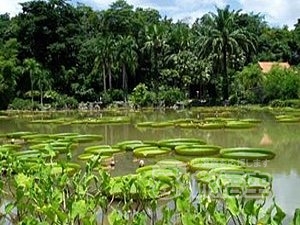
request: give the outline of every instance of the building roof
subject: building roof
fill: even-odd
[[[262,70],[263,73],[268,73],[271,69],[273,66],[277,65],[283,68],[290,68],[290,66],[288,62],[258,62],[259,65]]]

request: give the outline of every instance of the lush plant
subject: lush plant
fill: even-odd
[[[10,109],[19,110],[25,110],[38,109],[39,107],[38,103],[36,102],[35,101],[33,105],[32,106],[32,101],[28,99],[15,98],[9,106]]]
[[[264,82],[265,98],[267,102],[271,101],[275,99],[279,99],[283,100],[290,99],[295,99],[299,97],[300,89],[300,80],[299,71],[295,69],[284,69],[278,66],[272,68],[270,72],[265,75],[266,76]]]
[[[158,101],[163,101],[166,107],[167,106],[172,106],[178,102],[185,100],[185,94],[178,88],[172,88],[164,87],[160,87],[159,89],[157,99],[158,97]]]
[[[289,99],[287,100],[275,100],[271,101],[270,106],[275,107],[285,107],[300,108],[300,100],[298,99]]]
[[[232,89],[233,94],[231,98],[229,99],[231,99],[233,103],[240,103],[242,101],[252,104],[262,103],[264,99],[262,98],[264,97],[263,92],[263,82],[264,76],[261,71],[261,70],[257,64],[253,64],[246,67],[240,72],[237,73]],[[235,102],[233,100],[233,96],[235,96]]]
[[[155,93],[149,91],[147,86],[145,84],[141,83],[134,88],[129,98],[133,103],[136,106],[143,107],[153,105],[156,99]]]
[[[56,95],[53,104],[52,102],[53,108],[58,109],[77,109],[79,104],[77,100],[73,97],[68,96],[63,94],[64,95],[58,95],[60,94]]]
[[[68,146],[66,154],[56,159],[54,150],[49,143],[43,151],[38,152],[35,158],[29,160],[4,148],[0,153],[0,159],[4,162],[0,166],[2,177],[0,184],[0,197],[7,200],[2,202],[3,211],[0,217],[0,223],[23,224],[103,224],[107,216],[110,224],[151,224],[155,225],[178,224],[186,225],[193,224],[215,224],[219,225],[230,224],[246,225],[265,224],[281,225],[285,214],[274,200],[270,204],[266,204],[269,199],[267,195],[252,196],[243,193],[248,187],[246,182],[241,188],[242,194],[234,194],[221,183],[217,176],[210,176],[207,184],[200,183],[195,192],[190,189],[191,183],[191,178],[189,174],[173,168],[165,168],[160,172],[159,170],[145,171],[138,174],[119,177],[112,177],[105,171],[98,167],[102,157],[96,156],[91,158],[82,169],[74,170],[68,170],[69,162],[63,159],[72,160],[72,151]],[[299,224],[299,209],[295,211],[294,225]],[[168,200],[160,201],[161,197],[168,195]],[[43,157],[46,153],[49,157]],[[102,216],[98,217],[99,212]]]

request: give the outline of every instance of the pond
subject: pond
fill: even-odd
[[[201,138],[209,144],[225,147],[259,147],[263,144],[277,154],[274,160],[263,162],[251,163],[246,166],[268,172],[273,175],[273,190],[277,202],[284,210],[287,214],[288,220],[292,217],[295,209],[300,207],[300,197],[299,193],[300,181],[300,156],[299,152],[300,144],[300,123],[280,123],[276,121],[273,113],[262,111],[257,112],[245,111],[237,111],[233,113],[234,117],[245,118],[255,118],[263,121],[253,128],[249,129],[192,129],[175,127],[155,128],[139,128],[135,126],[137,122],[154,121],[167,121],[182,118],[201,118],[208,115],[200,111],[178,111],[128,112],[127,111],[115,113],[86,112],[80,116],[83,117],[128,116],[131,121],[121,124],[53,124],[29,123],[34,119],[56,118],[61,116],[68,117],[73,117],[78,114],[69,113],[59,114],[51,113],[13,117],[9,118],[4,117],[0,119],[0,133],[4,133],[20,131],[33,131],[39,133],[52,133],[75,132],[82,134],[99,134],[104,136],[103,141],[95,142],[91,144],[81,144],[74,154],[79,155],[86,146],[101,144],[106,144],[113,145],[119,142],[127,140],[158,140],[170,138],[187,137]],[[116,164],[115,168],[111,173],[113,176],[134,173],[138,166],[138,164],[134,159],[132,152],[127,153],[116,156]],[[145,160],[146,165],[162,158]],[[217,112],[212,112],[210,116],[219,116]],[[267,143],[261,143],[267,140]]]

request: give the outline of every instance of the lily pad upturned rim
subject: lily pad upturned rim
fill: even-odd
[[[269,160],[273,159],[276,155],[275,153],[268,149],[263,148],[245,147],[238,147],[234,148],[224,148],[220,150],[220,154],[222,158],[227,158],[245,160]]]

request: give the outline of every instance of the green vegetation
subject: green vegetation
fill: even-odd
[[[38,109],[42,110],[53,109],[77,109],[80,102],[98,102],[93,107],[102,108],[115,101],[131,101],[134,107],[154,106],[163,107],[187,105],[187,99],[196,99],[195,103],[211,105],[228,103],[233,104],[267,104],[275,100],[299,99],[300,90],[299,72],[300,32],[299,20],[293,29],[270,27],[261,15],[231,10],[229,6],[222,8],[216,8],[215,12],[206,14],[194,22],[191,26],[182,21],[174,21],[169,18],[162,18],[158,11],[154,9],[135,8],[122,0],[117,0],[106,10],[97,11],[82,4],[73,5],[64,0],[21,2],[22,12],[14,17],[4,14],[0,15],[0,109]],[[287,61],[292,65],[292,69],[275,68],[266,74],[262,74],[257,65],[257,61]]]
[[[99,131],[103,126],[96,126],[95,134],[82,131],[84,126],[79,118],[83,117],[82,112],[56,112],[50,115],[50,112],[30,112],[29,113],[3,112],[7,124],[16,119],[24,130],[29,124],[34,129],[4,133],[0,134],[0,183],[1,209],[0,222],[11,224],[127,224],[141,225],[146,224],[160,225],[165,224],[214,224],[265,225],[270,224],[283,225],[286,215],[276,202],[272,187],[273,178],[271,174],[259,170],[263,167],[253,165],[273,161],[286,155],[287,148],[283,148],[281,152],[276,151],[276,159],[273,149],[258,147],[234,147],[234,141],[230,140],[231,148],[214,145],[208,139],[200,138],[197,129],[196,134],[183,137],[175,136],[158,140],[150,137],[146,133],[146,140],[128,139],[110,145],[101,141],[110,137]],[[175,117],[170,123],[223,123],[221,134],[222,138],[226,138],[225,124],[238,123],[239,127],[233,128],[245,128],[243,123],[259,126],[264,125],[265,121],[245,116],[246,108],[220,107],[194,109],[196,114],[203,113],[203,119],[195,119],[192,114],[185,114],[191,117]],[[102,115],[101,121],[112,129],[117,120],[125,127],[136,129],[133,125],[136,118],[124,121],[124,113]],[[299,110],[293,109],[271,109],[274,114],[273,120],[277,121],[292,120],[299,117]],[[292,225],[299,224],[299,209],[296,209]],[[95,113],[89,113],[91,122],[100,118]],[[54,133],[53,128],[60,128],[64,126],[64,133]],[[70,128],[78,127],[71,121],[78,121],[80,133]],[[211,117],[216,111],[221,115],[226,115],[231,117]],[[122,175],[113,173],[115,167],[122,169]],[[92,131],[95,126],[92,122],[84,124]],[[127,171],[123,163],[130,164],[131,172]],[[133,115],[141,115],[145,120],[145,114],[136,111]],[[40,132],[47,125],[52,127],[48,130]],[[236,113],[241,116],[238,120],[232,116]],[[46,124],[42,122],[42,116],[46,116]],[[258,127],[252,127],[255,133],[259,131]],[[136,166],[132,160],[139,161]],[[244,132],[239,130],[235,135]],[[293,135],[294,140],[299,136]]]

